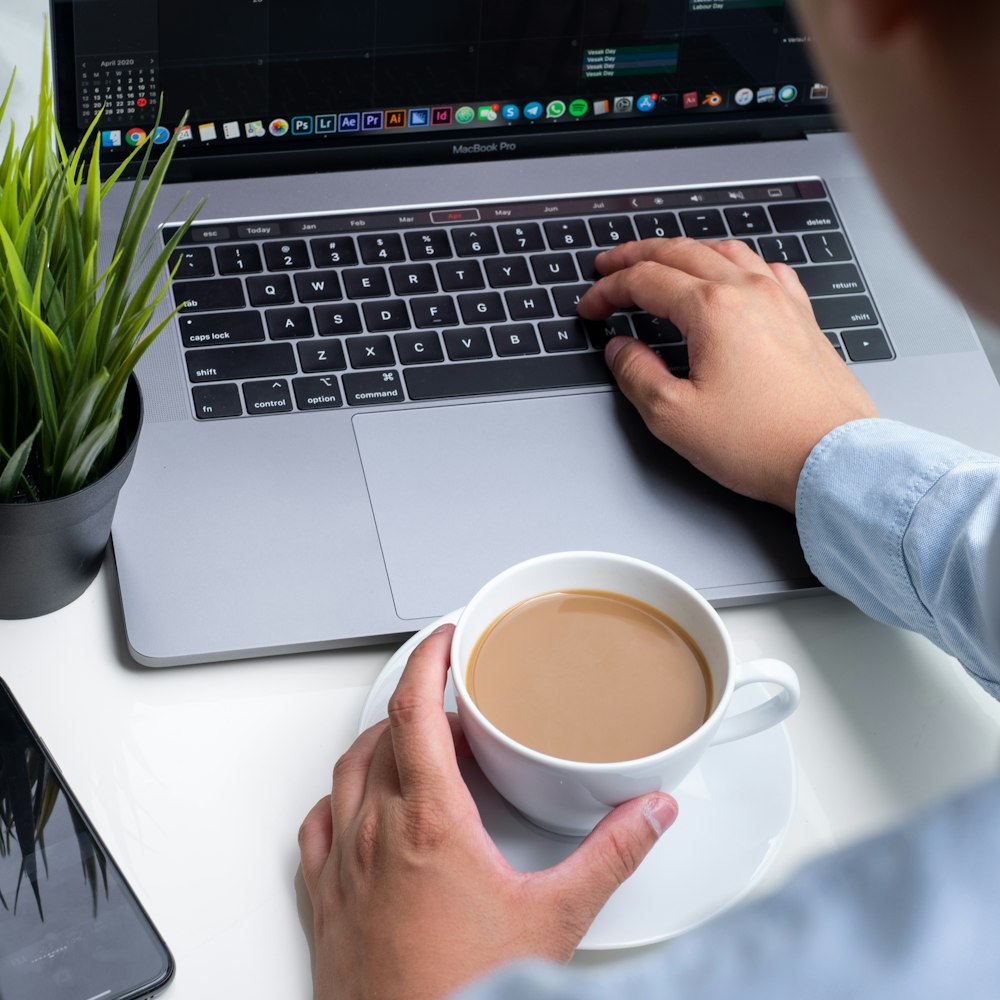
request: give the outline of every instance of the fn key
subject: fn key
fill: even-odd
[[[195,410],[195,414],[198,419],[210,419],[243,415],[237,384],[227,383],[197,386],[192,389]]]

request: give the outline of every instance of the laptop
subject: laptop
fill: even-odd
[[[909,250],[832,110],[836,97],[809,64],[805,40],[781,0],[672,0],[593,4],[555,0],[531,7],[438,0],[347,5],[301,0],[194,3],[159,0],[52,0],[52,26],[60,127],[71,144],[100,107],[104,162],[114,165],[145,137],[157,152],[188,113],[150,237],[165,240],[199,198],[205,205],[180,248],[171,302],[181,310],[139,365],[145,419],[138,456],[116,512],[113,546],[129,650],[143,665],[160,666],[380,642],[410,633],[461,606],[486,579],[510,564],[546,551],[608,549],[651,560],[687,579],[718,607],[819,591],[803,559],[791,516],[718,488],[653,438],[610,380],[600,350],[610,334],[638,336],[684,376],[684,338],[669,324],[632,309],[596,325],[578,319],[575,304],[593,278],[595,253],[628,239],[676,234],[744,240],[767,260],[784,260],[798,268],[826,335],[874,396],[883,413],[996,452],[1000,393],[966,313]],[[109,231],[129,192],[116,190],[104,201]]]

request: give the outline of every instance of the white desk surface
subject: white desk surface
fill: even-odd
[[[239,996],[242,1000],[307,999],[311,994],[309,944],[299,915],[297,825],[316,799],[327,791],[332,764],[353,738],[366,690],[393,650],[381,647],[157,670],[136,666],[124,648],[113,566],[110,557],[93,585],[71,606],[36,620],[0,622],[0,671],[26,710],[176,956],[177,975],[168,995],[178,1000]],[[799,795],[792,829],[757,893],[779,884],[806,859],[901,820],[925,803],[995,772],[1000,758],[1000,709],[953,661],[920,637],[875,624],[837,597],[827,596],[723,611],[739,657],[778,656],[795,666],[802,681],[802,704],[788,725],[798,765]],[[632,952],[580,954],[577,964],[626,961]]]
[[[85,595],[60,612],[30,621],[0,621],[0,672],[24,707],[176,956],[177,975],[167,995],[176,1000],[214,1000],[221,996],[253,1000],[304,1000],[311,995],[310,956],[299,907],[297,832],[300,819],[328,788],[333,761],[352,741],[366,690],[392,651],[388,646],[152,671],[134,664],[125,650],[111,558]],[[788,724],[798,766],[799,796],[791,831],[758,893],[780,884],[805,860],[902,820],[926,803],[996,772],[1000,756],[1000,708],[950,659],[922,638],[875,624],[833,596],[723,611],[740,657],[777,656],[794,665],[802,681],[802,706]],[[28,120],[37,83],[44,0],[22,0],[15,9],[4,0],[0,38],[0,83],[15,60],[22,62],[12,108],[20,127]],[[632,953],[600,953],[574,958],[579,965],[626,961]]]

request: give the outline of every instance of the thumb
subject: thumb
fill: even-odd
[[[550,871],[563,905],[572,907],[574,915],[583,925],[581,933],[586,929],[614,891],[632,875],[663,833],[676,819],[678,808],[676,800],[664,793],[655,793],[623,803],[605,817],[570,856]]]
[[[660,436],[672,410],[692,388],[687,380],[673,375],[660,356],[641,341],[625,337],[614,337],[605,348],[605,359],[619,387],[654,433]]]

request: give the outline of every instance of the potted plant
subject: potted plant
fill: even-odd
[[[20,144],[5,117],[13,79],[0,106],[0,383],[0,618],[22,618],[50,612],[78,597],[97,573],[108,541],[117,495],[130,469],[141,422],[141,401],[133,371],[145,349],[171,319],[153,320],[172,276],[160,277],[198,207],[162,249],[144,232],[176,144],[173,137],[150,170],[152,143],[147,139],[107,177],[101,177],[99,114],[75,150],[65,150],[55,120],[46,47],[37,115]],[[128,206],[115,238],[109,261],[99,259],[102,199],[130,168],[138,166]]]

